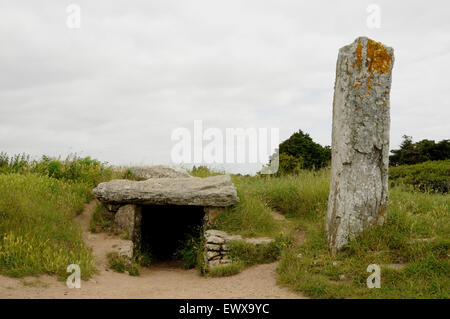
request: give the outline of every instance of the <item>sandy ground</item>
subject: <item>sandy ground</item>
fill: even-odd
[[[97,203],[93,201],[87,205],[86,210],[76,219],[83,231],[84,240],[92,248],[95,259],[95,263],[99,273],[88,281],[82,281],[80,289],[69,289],[64,282],[59,281],[55,278],[47,275],[36,277],[30,277],[19,279],[0,276],[0,298],[184,298],[303,298],[303,296],[276,285],[276,263],[253,266],[234,276],[218,278],[203,278],[196,269],[185,270],[168,263],[160,263],[147,268],[142,268],[140,277],[136,277],[114,272],[108,268],[106,254],[120,246],[121,238],[105,234],[93,234],[88,231],[90,217]]]

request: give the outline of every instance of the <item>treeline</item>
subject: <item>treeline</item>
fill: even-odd
[[[413,143],[411,136],[404,135],[399,149],[391,150],[392,155],[389,158],[390,166],[394,166],[418,164],[429,161],[441,161],[450,159],[450,140],[446,139],[436,143],[434,140],[425,139],[415,143]]]

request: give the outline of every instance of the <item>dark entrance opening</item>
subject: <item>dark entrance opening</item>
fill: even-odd
[[[188,235],[199,231],[203,223],[204,211],[202,206],[159,205],[158,205],[148,205],[142,207],[141,234],[141,250],[145,253],[149,253],[153,261],[165,261],[174,259],[174,254]]]

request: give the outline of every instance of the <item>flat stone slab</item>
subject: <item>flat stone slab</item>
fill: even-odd
[[[236,190],[229,175],[220,175],[204,178],[195,177],[179,178],[154,178],[144,181],[114,180],[104,183],[100,183],[93,191],[98,200],[104,203],[113,204],[129,204],[152,205],[183,205],[224,207],[233,205],[239,202]]]

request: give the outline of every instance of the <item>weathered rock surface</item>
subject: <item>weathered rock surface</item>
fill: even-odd
[[[141,209],[139,206],[133,205],[128,204],[123,206],[118,209],[115,215],[115,224],[117,228],[127,233],[130,239],[135,239],[135,237],[140,228],[141,218]]]
[[[337,64],[333,111],[331,180],[327,218],[327,238],[332,251],[336,251],[346,244],[348,240],[361,232],[367,227],[382,223],[386,220],[388,203],[388,165],[389,145],[391,73],[394,61],[393,49],[364,37],[360,37],[351,44],[340,49]]]
[[[124,257],[129,260],[133,260],[132,259],[134,256],[134,245],[133,241],[129,240],[123,240],[119,246],[115,248],[120,256]]]
[[[130,170],[132,174],[139,178],[145,179],[158,178],[187,178],[192,177],[188,172],[181,168],[177,168],[161,165],[154,166],[141,166],[131,167]]]
[[[204,206],[225,207],[235,204],[239,202],[236,191],[229,175],[219,175],[217,176],[202,178],[195,177],[181,178],[154,178],[143,181],[117,180],[99,184],[93,191],[97,198],[102,202],[110,204],[129,204],[152,205],[189,205]]]

